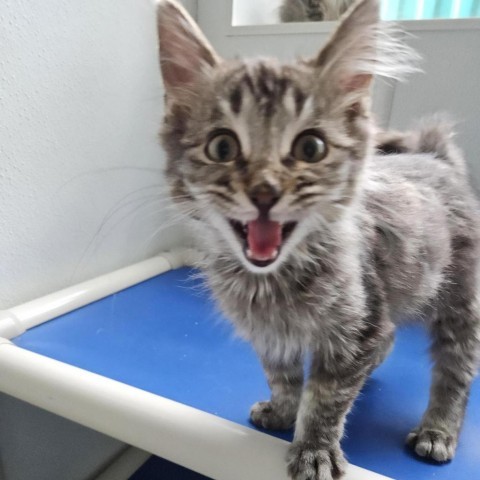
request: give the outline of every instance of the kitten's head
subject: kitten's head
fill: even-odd
[[[285,65],[274,60],[224,60],[220,58],[182,7],[170,0],[159,2],[158,17],[161,68],[166,92],[166,112],[161,138],[168,155],[167,176],[173,196],[200,227],[200,235],[212,251],[224,256],[236,256],[251,271],[265,274],[274,270],[296,249],[303,248],[309,235],[339,220],[355,199],[358,181],[371,149],[370,86],[373,75],[397,76],[410,51],[381,31],[378,16],[378,0],[361,0],[350,9],[329,41],[315,58]]]

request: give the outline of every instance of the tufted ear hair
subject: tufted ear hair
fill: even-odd
[[[340,94],[352,94],[353,97],[367,93],[374,75],[400,79],[407,73],[418,70],[414,65],[418,57],[414,51],[398,39],[398,30],[384,22],[380,22],[379,9],[379,0],[359,0],[341,17],[339,26],[317,56],[308,63],[318,70],[318,78],[329,91],[333,89]]]
[[[194,92],[198,83],[208,75],[209,71],[220,63],[220,58],[216,53],[195,22],[183,7],[173,0],[159,0],[157,10],[157,20],[159,43],[160,66],[167,95],[177,99]]]

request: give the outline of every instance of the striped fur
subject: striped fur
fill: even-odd
[[[412,53],[381,30],[377,0],[359,0],[344,18],[329,42],[315,58],[287,65],[271,59],[227,61],[219,58],[183,9],[171,0],[163,0],[158,8],[161,63],[166,89],[166,111],[161,137],[169,159],[166,174],[174,196],[193,226],[194,236],[205,257],[199,265],[220,307],[236,326],[238,332],[251,341],[262,362],[272,391],[271,399],[252,406],[251,422],[264,428],[288,428],[295,423],[295,438],[288,455],[288,471],[293,480],[319,479],[328,480],[341,477],[346,464],[340,447],[346,417],[367,376],[386,356],[392,344],[395,327],[402,315],[413,314],[425,318],[432,332],[434,365],[430,404],[419,426],[406,439],[418,455],[443,462],[453,457],[479,355],[480,327],[477,290],[480,252],[480,227],[477,203],[467,183],[464,162],[452,139],[451,128],[436,119],[409,133],[379,132],[371,120],[369,84],[374,74],[398,77],[410,68],[404,63]],[[237,228],[263,214],[253,201],[251,192],[266,185],[278,196],[268,212],[269,218],[291,229],[276,259],[266,267],[252,264],[246,257]],[[297,137],[304,131],[314,132],[325,141],[326,155],[317,163],[300,162],[291,151]],[[218,132],[228,131],[239,152],[227,162],[214,161],[208,154],[208,141]],[[307,353],[312,358],[308,379],[303,379],[303,366]]]

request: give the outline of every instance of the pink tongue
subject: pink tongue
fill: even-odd
[[[248,234],[247,238],[249,250],[249,256],[254,259],[259,260],[267,260],[275,258],[277,250],[281,243],[282,239],[281,225],[277,222],[259,218],[259,219],[249,222],[248,223]]]

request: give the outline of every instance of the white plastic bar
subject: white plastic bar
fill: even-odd
[[[33,327],[88,304],[172,269],[185,265],[193,260],[195,254],[191,250],[184,249],[166,253],[70,287],[12,308],[0,313],[0,337],[11,339],[23,333]]]
[[[289,443],[215,416],[121,383],[25,350],[4,340],[0,344],[0,390],[8,394],[125,442],[217,480],[287,480],[284,458]],[[351,466],[344,480],[386,480],[383,476]]]

